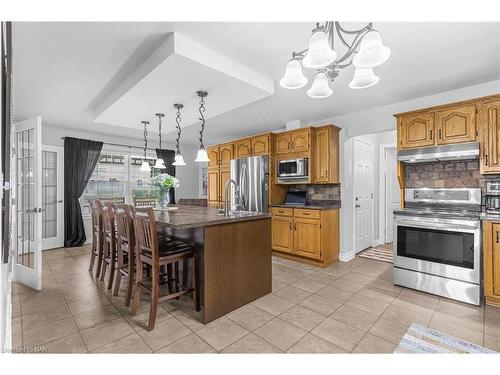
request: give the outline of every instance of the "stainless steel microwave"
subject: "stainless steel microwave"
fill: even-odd
[[[277,177],[280,179],[307,179],[309,176],[309,167],[308,158],[298,158],[300,159],[282,160],[278,160]]]

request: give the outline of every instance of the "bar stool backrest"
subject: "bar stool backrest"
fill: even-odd
[[[157,228],[154,212],[152,208],[148,208],[147,210],[132,210],[133,219],[133,223],[135,234],[137,256],[143,255],[153,259],[153,261],[159,259],[158,245]]]

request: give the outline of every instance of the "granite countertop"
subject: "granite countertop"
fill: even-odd
[[[270,204],[270,207],[297,208],[312,209],[314,209],[323,210],[340,208],[341,206],[341,201],[310,201],[304,205],[296,204],[298,205],[284,204]]]
[[[484,212],[480,214],[480,219],[483,220],[500,221],[500,215],[498,214],[494,214],[484,213]]]
[[[178,209],[170,211],[158,209],[154,209],[156,220],[158,225],[164,225],[176,229],[183,229],[210,226],[229,223],[253,220],[265,219],[271,217],[271,213],[261,212],[240,212],[232,213],[228,216],[218,215],[216,208],[212,208],[186,205],[187,206],[176,206]]]

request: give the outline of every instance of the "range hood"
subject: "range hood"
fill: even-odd
[[[397,160],[406,163],[417,163],[437,161],[473,159],[478,159],[480,153],[479,142],[471,142],[469,143],[463,143],[420,148],[403,150],[398,151]]]

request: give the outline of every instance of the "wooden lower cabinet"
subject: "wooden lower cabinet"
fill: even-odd
[[[484,284],[484,292],[487,304],[500,307],[500,221],[483,221],[483,240]]]
[[[322,266],[326,266],[338,260],[339,250],[339,209],[326,209],[322,210],[297,208],[297,209],[277,207],[271,208],[272,218],[272,247],[275,255],[293,259],[307,263]]]

